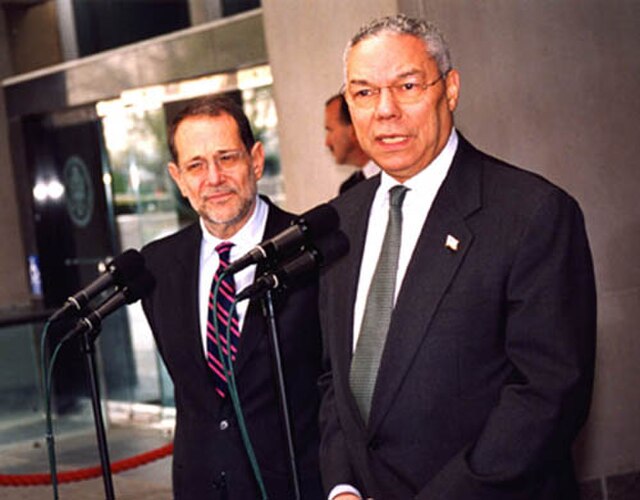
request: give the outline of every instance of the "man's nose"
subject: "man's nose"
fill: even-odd
[[[387,87],[380,88],[380,91],[375,109],[376,111],[376,116],[383,118],[398,116],[400,113],[400,108],[396,99],[391,89]]]
[[[215,160],[212,160],[207,163],[207,181],[213,185],[217,185],[221,183],[224,179],[223,175]]]

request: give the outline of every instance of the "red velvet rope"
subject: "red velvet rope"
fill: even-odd
[[[159,448],[128,458],[117,461],[111,464],[111,472],[116,473],[125,471],[159,459],[172,454],[173,450],[173,442]],[[47,472],[46,474],[0,475],[0,486],[29,486],[46,485],[51,484],[51,475]],[[58,483],[75,482],[94,478],[102,475],[102,468],[98,466],[57,473]]]

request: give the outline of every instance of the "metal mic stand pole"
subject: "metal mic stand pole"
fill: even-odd
[[[289,458],[290,462],[291,475],[294,491],[294,499],[301,500],[297,467],[292,435],[291,425],[285,387],[279,343],[271,290],[270,289],[262,300],[262,309],[268,324],[269,336],[277,380],[278,395],[281,408]]]
[[[92,404],[98,445],[106,500],[115,500],[110,464],[106,435],[102,413],[100,395],[95,356],[95,349],[94,342],[100,332],[100,323],[82,334],[82,349],[85,354],[85,359],[91,388]]]

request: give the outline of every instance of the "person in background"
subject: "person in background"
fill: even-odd
[[[422,500],[575,500],[579,497],[570,448],[588,413],[593,384],[596,322],[596,298],[592,260],[581,210],[571,195],[541,177],[505,163],[474,148],[453,125],[462,79],[452,65],[443,36],[431,23],[401,15],[372,20],[351,39],[345,53],[345,94],[360,146],[383,170],[382,175],[361,183],[333,201],[350,244],[350,253],[321,277],[320,312],[327,353],[322,380],[320,465],[329,499]]]
[[[225,97],[206,97],[191,103],[174,118],[169,131],[169,146],[173,158],[168,167],[171,176],[199,216],[198,221],[175,234],[149,244],[142,249],[147,266],[156,279],[156,286],[151,295],[143,299],[143,307],[162,357],[174,384],[176,413],[173,466],[173,486],[175,499],[257,499],[262,497],[247,454],[229,393],[228,372],[224,369],[222,356],[230,356],[246,425],[269,498],[290,498],[292,487],[287,443],[283,429],[267,328],[258,301],[239,301],[235,315],[229,305],[235,293],[251,283],[258,272],[254,265],[225,278],[219,274],[228,264],[243,255],[264,239],[271,237],[288,227],[295,218],[257,194],[257,182],[263,174],[264,152],[262,143],[255,141],[247,118],[240,107]],[[317,274],[275,297],[275,311],[302,499],[320,499],[322,495],[318,465],[318,430],[317,417],[319,398],[316,382],[320,370],[321,344],[317,306]],[[221,279],[216,312],[212,308],[213,284]],[[230,324],[230,346],[226,339],[226,327]],[[217,314],[218,336],[213,315]]]
[[[369,178],[379,173],[380,169],[361,148],[356,137],[346,101],[342,93],[331,96],[325,103],[325,144],[332,154],[337,165],[349,165],[359,169],[351,175],[340,185],[339,194],[341,194],[361,181]]]

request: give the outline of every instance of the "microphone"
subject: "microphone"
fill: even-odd
[[[316,244],[281,266],[273,272],[266,273],[255,280],[253,284],[243,289],[236,297],[236,302],[261,295],[272,289],[277,289],[285,283],[297,277],[305,274],[315,269],[329,264],[346,254],[349,249],[349,243],[347,237],[339,230],[329,237],[319,240]]]
[[[124,305],[133,303],[150,293],[155,285],[155,280],[149,271],[145,269],[139,272],[138,276],[129,284],[111,294],[100,306],[93,310],[86,316],[78,320],[74,328],[65,335],[62,342],[78,334],[97,330],[103,319]]]
[[[226,270],[227,274],[233,274],[251,265],[267,260],[272,260],[277,256],[281,258],[286,257],[302,247],[304,243],[323,236],[337,229],[339,224],[339,217],[336,210],[331,205],[324,203],[303,214],[286,229],[275,236],[259,244],[240,258],[230,263]]]
[[[138,251],[129,249],[113,259],[107,265],[106,272],[102,274],[87,286],[66,300],[64,304],[49,318],[49,323],[61,318],[66,317],[73,312],[80,312],[87,305],[90,300],[103,291],[114,284],[122,286],[128,283],[138,275],[144,267],[144,259]]]

